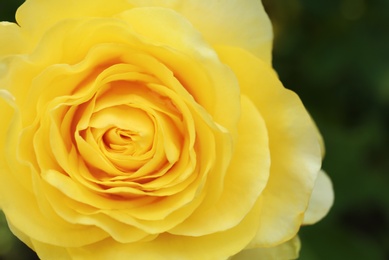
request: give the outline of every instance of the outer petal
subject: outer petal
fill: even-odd
[[[334,194],[332,184],[330,179],[324,171],[320,171],[315,183],[314,189],[311,196],[307,210],[304,216],[303,224],[313,224],[317,222],[323,218],[329,211],[334,201]]]
[[[218,59],[217,55],[214,51],[204,40],[199,32],[181,15],[172,10],[163,8],[153,7],[148,8],[135,8],[129,11],[121,13],[118,17],[126,21],[138,34],[147,38],[147,43],[172,49],[176,52],[176,56],[183,54],[200,65],[213,85],[189,89],[187,91],[196,98],[201,98],[201,100],[207,100],[206,96],[213,96],[213,106],[204,103],[200,104],[211,114],[216,122],[231,131],[233,126],[235,126],[239,116],[239,100],[235,97],[239,96],[239,88],[236,79],[230,69],[222,64]],[[186,74],[180,75],[183,68],[178,67],[177,64],[170,64],[174,57],[164,59],[160,57],[161,60],[183,79],[195,71],[186,71]],[[203,83],[197,79],[192,79],[200,85]],[[190,67],[186,64],[180,64],[181,67]],[[158,57],[157,52],[154,56]]]
[[[85,0],[81,1],[73,0],[66,1],[52,0],[30,0],[25,2],[17,12],[17,20],[22,27],[28,31],[33,31],[36,33],[33,38],[38,39],[41,33],[49,27],[64,18],[71,18],[83,16],[90,16],[103,17],[112,15],[131,8],[131,5],[140,6],[158,6],[172,8],[187,18],[201,33],[211,44],[216,45],[217,44],[234,46],[249,50],[257,56],[270,64],[271,60],[271,52],[273,35],[271,23],[264,9],[260,0],[232,0],[218,1],[196,0],[170,0],[166,1],[144,0],[111,0],[108,6],[105,0]]]
[[[161,6],[174,9],[190,20],[190,21],[212,45],[223,45],[239,47],[248,50],[269,64],[271,63],[271,54],[273,35],[271,23],[266,13],[260,0],[230,0],[220,1],[198,0],[173,0],[167,1],[145,0],[130,0],[134,5],[143,6]]]
[[[205,231],[211,232],[220,231],[220,227],[227,229],[240,222],[243,217],[250,211],[253,205],[265,187],[269,177],[269,167],[270,162],[268,146],[268,134],[266,131],[263,119],[249,99],[242,97],[242,118],[239,127],[239,138],[234,155],[226,175],[223,194],[218,202],[210,208],[208,205],[199,207],[195,213],[179,226],[172,231],[176,234],[186,234],[182,231],[193,229],[196,230],[189,235],[198,235]]]
[[[108,17],[131,7],[131,6],[126,0],[111,0],[108,5],[106,0],[82,0],[84,1],[72,0],[65,1],[57,0],[30,0],[24,2],[17,11],[16,16],[16,20],[21,27],[24,33],[31,43],[36,43],[48,29],[60,21],[64,19],[84,17]]]
[[[125,0],[111,0],[108,5],[106,0],[85,0],[81,1],[73,0],[64,1],[58,0],[29,0],[22,4],[17,11],[16,18],[19,25],[26,30],[31,30],[44,31],[49,27],[64,19],[84,17],[106,17],[111,16],[132,6]]]
[[[29,237],[24,233],[17,229],[9,223],[9,226],[13,234],[16,236],[28,246],[39,254],[39,258],[42,259],[50,259],[67,260],[71,260],[70,256],[65,248],[50,245],[34,240]]]
[[[6,161],[9,158],[7,153],[11,153],[13,157],[17,157],[17,153],[16,149],[20,130],[20,114],[10,94],[4,90],[0,90],[0,106],[5,112],[4,125],[1,127],[0,138],[0,204],[7,218],[8,222],[13,228],[13,230],[23,230],[24,235],[19,238],[26,240],[26,236],[48,242],[68,245],[73,246],[78,246],[94,242],[105,238],[107,234],[93,226],[72,225],[63,221],[58,218],[53,218],[47,219],[41,210],[35,198],[34,194],[23,186],[19,179],[24,178],[36,181],[30,172],[26,172],[26,168],[22,171],[12,171],[8,168],[15,166]],[[12,131],[7,131],[9,124]],[[86,237],[80,234],[86,234],[90,235]],[[5,146],[10,149],[5,150]],[[8,104],[4,103],[3,98]],[[21,234],[19,231],[16,235]],[[31,244],[28,240],[26,243]]]
[[[38,255],[40,259],[44,259],[69,260],[73,260],[68,252],[66,248],[57,246],[55,246],[44,243],[34,240],[32,240],[32,243],[34,250]]]
[[[264,248],[256,248],[248,249],[244,250],[231,258],[231,260],[285,260],[296,259],[298,258],[301,245],[300,240],[298,236],[297,236],[292,239],[286,242],[274,247]]]
[[[199,237],[183,236],[176,236],[168,234],[162,234],[153,241],[143,243],[121,244],[111,239],[107,239],[98,243],[82,248],[69,248],[69,252],[74,259],[85,259],[104,260],[108,259],[117,260],[126,259],[149,260],[170,259],[179,260],[183,259],[188,260],[223,260],[232,255],[242,250],[250,237],[255,233],[255,226],[257,222],[258,210],[260,203],[257,203],[249,214],[243,219],[239,225],[226,231]]]
[[[290,239],[296,234],[301,224],[315,180],[321,166],[321,149],[317,131],[310,117],[296,94],[284,88],[271,68],[248,52],[234,48],[224,47],[218,49],[221,60],[227,63],[235,72],[241,85],[243,94],[247,94],[254,102],[264,118],[268,130],[271,156],[271,169],[269,182],[261,198],[263,202],[262,214],[260,219],[261,225],[258,231],[255,243],[262,246],[271,246]]]
[[[20,28],[17,24],[8,22],[0,22],[0,56],[20,53],[23,47],[24,43],[23,39],[21,35]],[[0,68],[0,77],[1,75],[1,67]],[[0,65],[1,66],[1,62]]]
[[[1,116],[0,139],[0,176],[6,172],[5,170],[6,166],[5,159],[5,154],[4,147],[6,144],[8,140],[7,139],[8,125],[11,124],[13,115],[14,114],[14,110],[13,106],[14,98],[9,92],[3,89],[0,89],[0,106]],[[4,205],[4,195],[3,193],[4,191],[0,189],[0,208],[1,210],[3,203]]]

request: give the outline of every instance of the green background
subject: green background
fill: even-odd
[[[327,217],[316,225],[303,227],[300,233],[302,242],[301,260],[366,260],[382,260],[389,259],[389,21],[389,0],[263,0],[264,4],[274,24],[275,38],[273,63],[284,85],[298,93],[320,128],[326,142],[326,156],[323,167],[333,179],[335,194],[335,204]],[[37,259],[36,256],[10,234],[2,215],[0,221],[0,260]],[[13,21],[15,9],[24,1],[16,0],[0,0],[0,20]]]

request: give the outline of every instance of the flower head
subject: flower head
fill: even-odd
[[[18,24],[0,23],[0,108],[2,115],[0,134],[0,204],[14,233],[43,259],[119,259],[135,257],[139,259],[221,259],[245,257],[265,259],[286,259],[296,257],[299,249],[298,231],[301,225],[315,223],[327,213],[333,198],[330,181],[320,169],[323,151],[321,137],[297,95],[282,86],[271,66],[272,29],[260,1],[249,0],[201,1],[150,1],[127,0],[98,1],[28,0],[19,8],[16,16]]]

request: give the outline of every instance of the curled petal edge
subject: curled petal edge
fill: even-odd
[[[303,225],[310,225],[315,223],[319,221],[326,216],[333,204],[334,200],[334,193],[332,183],[330,179],[326,173],[321,169],[315,182],[314,188],[306,211],[304,216]]]

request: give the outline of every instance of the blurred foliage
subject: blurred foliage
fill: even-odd
[[[372,260],[389,259],[389,74],[389,0],[287,0],[265,0],[264,4],[274,24],[275,40],[273,64],[285,86],[298,93],[320,129],[326,144],[326,156],[323,166],[333,180],[335,192],[335,203],[329,215],[316,225],[302,228],[301,233],[302,243],[301,260],[367,259]]]
[[[18,7],[25,1],[23,0],[0,0],[0,21],[9,21],[14,22],[15,20],[15,12]]]
[[[360,260],[382,260],[389,259],[389,95],[389,0],[262,0],[274,25],[275,39],[273,64],[285,86],[298,93],[322,132],[326,143],[326,156],[323,166],[333,180],[336,198],[334,206],[328,216],[316,225],[303,227],[300,233],[302,240],[301,260],[343,260],[347,259]],[[3,216],[0,216],[0,260],[36,259],[36,256],[10,234]],[[0,20],[14,21],[14,13],[21,0],[0,0]]]

